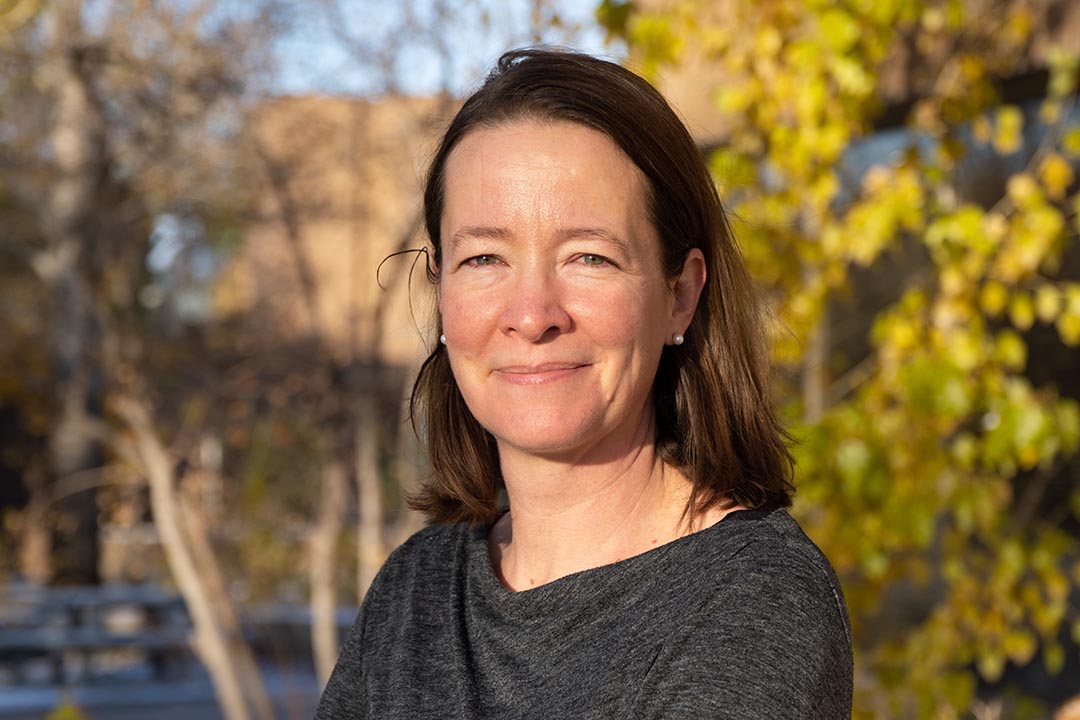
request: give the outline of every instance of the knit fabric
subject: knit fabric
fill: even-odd
[[[623,561],[570,575],[530,590],[511,593],[500,584],[490,565],[486,529],[442,525],[420,531],[391,555],[371,587],[317,709],[315,720],[461,718],[851,718],[852,662],[849,621],[840,586],[829,562],[786,511],[735,511],[711,527]]]

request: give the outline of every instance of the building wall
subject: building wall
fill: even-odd
[[[445,122],[448,104],[433,98],[389,98],[373,101],[310,96],[282,98],[265,104],[253,115],[249,135],[251,175],[255,189],[255,212],[240,250],[221,277],[214,294],[217,311],[253,313],[263,329],[301,342],[316,334],[338,359],[411,364],[424,352],[431,310],[431,293],[424,275],[423,255],[413,272],[411,294],[407,276],[416,254],[388,259],[377,278],[379,263],[393,252],[426,244],[419,223],[422,177],[436,128]]]

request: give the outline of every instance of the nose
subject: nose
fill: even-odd
[[[504,334],[519,337],[529,342],[543,342],[568,331],[572,325],[572,320],[562,300],[558,279],[551,273],[532,271],[520,276],[511,290],[511,296],[500,318],[501,329]]]

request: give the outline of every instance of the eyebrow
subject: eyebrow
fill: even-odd
[[[604,228],[584,227],[580,228],[571,228],[560,231],[558,235],[561,241],[577,239],[591,239],[610,243],[615,245],[624,250],[628,249],[628,243],[617,235]]]
[[[474,238],[507,241],[511,239],[511,233],[507,230],[503,228],[488,226],[466,226],[453,233],[450,239],[451,246],[455,248],[467,239]]]
[[[611,243],[625,250],[629,249],[627,242],[617,235],[606,229],[597,227],[564,228],[557,235],[560,242],[577,239],[591,239]],[[455,248],[468,239],[484,239],[504,241],[509,241],[512,237],[512,233],[504,228],[489,226],[466,226],[453,233],[450,239],[451,245]]]

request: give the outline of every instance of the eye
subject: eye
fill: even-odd
[[[613,264],[609,259],[603,256],[595,254],[584,254],[580,256],[582,263],[588,266],[599,267]]]
[[[496,264],[499,260],[498,256],[491,254],[482,254],[466,259],[463,264],[474,267],[479,267],[492,265]]]

